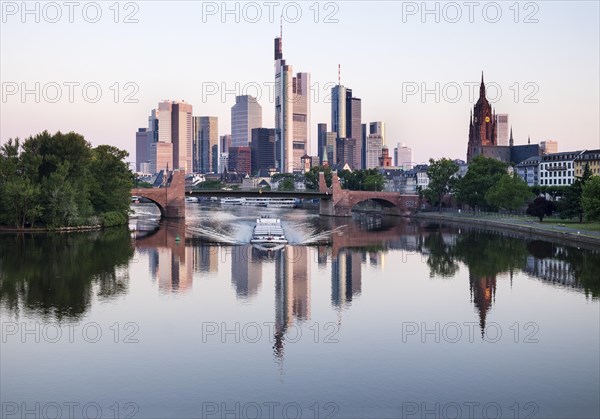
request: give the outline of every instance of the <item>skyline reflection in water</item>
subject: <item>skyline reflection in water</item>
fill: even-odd
[[[536,402],[545,417],[573,414],[573,404],[554,405],[565,397],[577,397],[580,416],[598,416],[598,322],[600,287],[597,275],[599,252],[484,231],[400,219],[366,216],[349,219],[321,218],[305,210],[275,211],[295,243],[274,251],[265,251],[246,244],[258,211],[244,208],[221,211],[193,205],[186,223],[143,218],[133,221],[134,233],[119,229],[80,234],[4,235],[0,237],[0,306],[3,322],[82,324],[93,321],[101,325],[134,322],[139,329],[136,360],[118,370],[106,367],[135,389],[128,393],[148,416],[171,413],[175,402],[182,416],[199,416],[198,407],[191,400],[283,400],[292,390],[303,391],[302,401],[335,401],[341,410],[338,417],[365,416],[398,417],[403,401],[461,401]],[[25,357],[32,345],[9,338],[4,344],[2,383],[9,400],[37,400],[48,391],[42,384],[25,385],[37,370],[32,366],[23,371],[6,366],[7,359]],[[475,338],[444,346],[444,324],[468,325]],[[174,391],[185,385],[196,390],[195,397],[171,392],[152,398],[153,376],[170,382]],[[169,370],[157,363],[158,352],[177,348],[178,357],[168,362]],[[58,355],[52,350],[33,361],[33,366],[55,362]],[[508,371],[528,371],[518,383],[501,377]],[[496,375],[484,390],[477,374],[492,374]],[[578,359],[567,360],[571,346],[584,349]],[[128,351],[117,345],[108,351],[118,358]],[[492,325],[504,332],[503,339],[495,343]],[[120,400],[120,396],[108,390],[105,400]],[[76,385],[65,384],[61,391],[79,391]],[[442,341],[435,342],[436,326],[442,330]],[[75,372],[55,371],[55,375],[67,378]],[[98,352],[99,347],[87,345],[86,354]],[[490,356],[500,363],[497,367],[485,363]],[[462,384],[457,388],[446,386],[455,379]],[[258,399],[257,389],[270,397]],[[354,365],[352,372],[341,365]],[[422,396],[424,387],[432,396]],[[533,382],[540,388],[529,390]]]

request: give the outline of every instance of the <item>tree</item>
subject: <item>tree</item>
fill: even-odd
[[[90,200],[96,212],[102,213],[113,212],[117,212],[126,215],[128,214],[130,203],[130,191],[133,186],[134,176],[124,160],[129,155],[128,152],[109,145],[100,145],[92,150],[89,168],[91,177]]]
[[[558,203],[558,209],[561,219],[565,219],[578,218],[580,223],[583,222],[584,210],[582,204],[582,197],[583,187],[592,176],[591,171],[589,168],[589,164],[586,163],[582,176],[576,179],[570,186],[566,188],[565,192]]]
[[[493,187],[507,171],[507,165],[501,161],[479,155],[472,159],[469,165],[467,173],[458,182],[456,186],[456,193],[458,201],[469,205],[473,210],[477,207],[483,209],[495,209],[496,207],[488,204],[485,197],[487,191]]]
[[[588,180],[583,187],[582,196],[581,200],[583,209],[587,219],[591,221],[600,221],[600,177],[596,176]]]
[[[314,190],[319,190],[319,173],[324,172],[327,187],[331,187],[332,177],[332,172],[329,166],[324,167],[322,166],[315,166],[309,171],[304,174],[304,182],[307,189]]]
[[[533,216],[538,217],[540,222],[544,221],[543,220],[544,216],[548,215],[552,215],[556,208],[554,202],[546,200],[546,198],[542,196],[538,196],[535,200],[529,203],[526,212],[529,215]]]
[[[530,200],[532,195],[527,184],[523,181],[521,177],[516,174],[512,176],[506,174],[502,175],[497,183],[489,189],[485,195],[485,200],[491,207],[504,208],[510,210],[516,210],[524,206],[526,202]]]
[[[280,182],[278,188],[278,190],[283,191],[293,191],[295,188],[294,180],[293,177],[284,177]]]
[[[3,186],[2,197],[5,221],[9,222],[17,228],[24,228],[27,221],[32,227],[37,218],[42,214],[42,207],[39,203],[40,193],[40,189],[39,185],[34,185],[27,177],[14,177]]]
[[[441,159],[437,160],[429,159],[430,165],[427,171],[429,182],[428,188],[424,191],[424,195],[434,207],[436,204],[441,212],[442,200],[445,195],[452,192],[456,184],[456,174],[460,167],[453,161],[446,158]]]

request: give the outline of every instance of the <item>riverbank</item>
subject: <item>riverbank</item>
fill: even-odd
[[[0,233],[33,233],[64,232],[79,232],[94,231],[101,230],[108,227],[101,225],[94,225],[90,226],[65,227],[53,228],[46,227],[36,228],[17,228],[4,226],[0,226]]]
[[[583,230],[563,225],[539,222],[535,220],[525,220],[518,217],[505,216],[497,218],[489,215],[479,215],[470,213],[420,212],[413,215],[413,218],[423,220],[450,223],[465,226],[476,226],[501,231],[507,231],[514,232],[527,237],[534,236],[546,239],[563,244],[581,244],[590,246],[594,248],[600,248],[600,232],[596,231]]]

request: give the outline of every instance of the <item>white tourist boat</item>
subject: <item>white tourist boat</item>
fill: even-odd
[[[287,244],[288,242],[284,234],[280,219],[267,216],[263,216],[256,220],[256,224],[253,232],[252,239],[249,241],[253,244],[261,245],[263,247],[274,247],[280,245]]]
[[[293,208],[298,206],[298,200],[293,198],[262,197],[245,197],[237,198],[229,197],[221,198],[221,205],[232,205],[255,206],[277,208]]]

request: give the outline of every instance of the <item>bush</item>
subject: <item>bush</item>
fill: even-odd
[[[109,227],[113,226],[124,225],[128,223],[128,219],[127,215],[120,212],[113,211],[107,212],[102,215],[102,225],[105,227]]]

